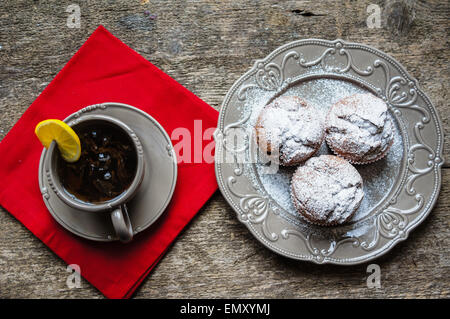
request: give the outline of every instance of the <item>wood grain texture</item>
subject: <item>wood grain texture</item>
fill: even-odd
[[[116,36],[212,106],[218,110],[228,88],[258,59],[264,57],[281,44],[303,38],[345,39],[374,46],[396,58],[416,78],[439,111],[445,130],[445,158],[450,159],[448,39],[450,5],[445,1],[413,1],[414,19],[400,37],[384,23],[382,28],[369,29],[366,24],[367,6],[372,3],[384,7],[384,1],[253,1],[171,1],[159,0],[47,1],[3,0],[0,9],[0,139],[6,135],[27,108],[77,50],[98,25],[102,24]],[[218,191],[188,226],[136,293],[135,298],[203,297],[271,297],[282,298],[325,297],[413,297],[426,298],[449,297],[450,260],[449,226],[450,214],[450,164],[445,163],[441,193],[436,206],[427,220],[411,233],[410,238],[376,261],[382,271],[382,288],[374,291],[366,287],[366,264],[349,267],[318,265],[290,260],[272,253],[257,242],[237,219]],[[68,289],[66,265],[6,211],[0,208],[0,298],[31,297],[65,298],[102,298],[101,294],[83,279],[81,288]],[[81,29],[68,29],[66,7],[72,3],[79,3],[81,10]],[[145,10],[158,16],[151,20]]]

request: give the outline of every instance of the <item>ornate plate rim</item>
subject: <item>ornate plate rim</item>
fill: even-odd
[[[259,64],[267,67],[266,63],[271,60],[280,53],[292,48],[310,44],[311,45],[317,44],[326,47],[339,49],[344,47],[356,49],[360,49],[370,52],[392,64],[405,79],[417,90],[417,94],[421,96],[429,107],[434,113],[430,115],[430,119],[434,120],[436,125],[437,143],[435,153],[433,168],[436,177],[435,186],[431,195],[433,198],[427,200],[428,206],[413,220],[402,229],[402,234],[389,239],[388,242],[377,249],[365,255],[337,261],[326,257],[317,259],[311,254],[308,258],[285,251],[273,245],[261,236],[255,228],[248,222],[241,219],[242,213],[239,208],[228,195],[223,178],[220,172],[221,164],[217,159],[223,151],[216,149],[215,172],[220,191],[230,206],[234,209],[239,221],[244,224],[258,241],[271,250],[280,255],[294,259],[311,261],[318,264],[354,265],[364,263],[379,257],[387,253],[398,243],[407,239],[410,232],[416,228],[430,213],[435,205],[440,192],[442,181],[442,175],[441,168],[444,162],[443,153],[443,125],[437,110],[432,103],[427,94],[423,92],[417,79],[411,76],[401,64],[393,58],[379,50],[371,46],[352,42],[347,42],[341,39],[337,39],[333,41],[312,38],[289,42],[277,48],[264,58],[256,60],[251,68],[240,77],[231,87],[227,93],[221,106],[218,122],[217,129],[214,135],[217,144],[219,134],[225,129],[224,118],[231,98],[239,86],[252,75],[255,74]],[[280,91],[289,84],[290,79],[283,79],[278,90]],[[348,66],[353,67],[351,59],[347,54],[349,61]],[[408,170],[408,163],[405,169]],[[325,51],[322,58],[326,55]],[[422,209],[421,205],[418,210]]]

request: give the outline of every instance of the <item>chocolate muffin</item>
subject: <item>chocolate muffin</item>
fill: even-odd
[[[387,153],[393,142],[393,124],[385,102],[381,99],[371,94],[356,94],[343,98],[332,106],[327,116],[326,123],[326,141],[331,150],[337,155],[342,157],[355,164],[364,164],[376,161],[384,157]]]
[[[323,118],[314,106],[302,99],[296,96],[283,96],[278,98],[263,108],[257,120],[255,128],[257,141],[260,149],[271,157],[278,156],[280,165],[287,166],[297,165],[311,157],[317,152],[321,145],[325,136],[324,129]]]
[[[299,166],[293,175],[291,182],[291,196],[294,206],[303,217],[311,223],[326,226],[342,224],[350,220],[358,208],[364,196],[362,178],[356,169],[347,161],[339,157],[332,155],[323,155],[318,157],[313,157],[306,161],[303,165]]]

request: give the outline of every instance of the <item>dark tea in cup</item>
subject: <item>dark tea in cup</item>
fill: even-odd
[[[98,121],[94,120],[81,123],[73,127],[80,140],[81,146],[81,154],[78,161],[71,163],[65,161],[60,154],[58,154],[57,165],[57,173],[60,179],[62,185],[69,194],[79,200],[90,203],[95,203],[106,202],[119,196],[129,188],[135,177],[137,164],[137,156],[134,144],[128,134],[123,131],[123,129],[111,123],[104,121]]]

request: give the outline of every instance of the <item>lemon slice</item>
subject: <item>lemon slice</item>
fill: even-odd
[[[69,162],[74,162],[78,160],[80,156],[81,152],[81,147],[79,138],[72,128],[68,125],[62,121],[55,119],[49,119],[38,123],[35,129],[35,133],[45,148],[49,148],[53,140],[55,140],[62,155],[63,159]]]

